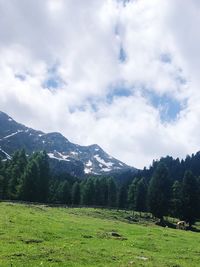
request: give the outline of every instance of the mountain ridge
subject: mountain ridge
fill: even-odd
[[[53,173],[60,172],[67,172],[75,176],[94,175],[104,175],[117,172],[123,172],[129,170],[136,171],[136,169],[127,165],[121,161],[116,159],[105,152],[101,147],[96,144],[94,144],[87,146],[82,146],[71,142],[59,132],[53,132],[47,133],[27,127],[24,125],[17,122],[4,112],[0,111],[0,155],[9,160],[14,151],[24,148],[28,155],[32,154],[33,152],[45,150],[49,156],[51,168]]]

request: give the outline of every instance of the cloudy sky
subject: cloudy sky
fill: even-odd
[[[200,32],[198,28],[200,24],[200,0],[129,0],[5,0],[0,0],[0,110],[6,112],[16,120],[28,126],[48,132],[53,131],[59,131],[71,141],[83,145],[97,143],[110,154],[130,165],[140,168],[148,166],[152,161],[168,154],[177,157],[184,157],[189,154],[200,150],[200,75]]]

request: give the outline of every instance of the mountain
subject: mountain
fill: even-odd
[[[92,174],[97,175],[125,172],[129,170],[136,171],[136,169],[131,167],[107,154],[102,148],[95,144],[88,146],[82,146],[72,143],[61,134],[56,132],[50,133],[46,133],[29,128],[19,123],[18,123],[6,114],[0,111],[0,155],[4,158],[10,159],[13,153],[17,150],[24,148],[28,155],[32,154],[33,152],[45,150],[50,158],[50,166],[53,173],[62,173],[66,172],[76,176],[80,176]]]

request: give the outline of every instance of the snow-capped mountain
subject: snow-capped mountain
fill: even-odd
[[[113,172],[119,172],[126,171],[130,169],[135,170],[133,168],[107,154],[103,149],[97,145],[83,146],[71,143],[70,141],[61,134],[56,132],[50,133],[46,133],[32,129],[18,123],[6,114],[0,111],[0,155],[10,160],[14,151],[24,148],[29,156],[32,152],[45,150],[50,158],[50,165],[53,172],[67,172],[73,175],[80,176],[90,174],[94,174],[98,175],[103,174],[107,174]]]

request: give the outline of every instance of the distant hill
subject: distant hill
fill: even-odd
[[[3,112],[0,112],[0,156],[7,159],[10,159],[13,153],[17,150],[24,148],[29,155],[36,151],[40,151],[45,150],[48,154],[50,161],[50,166],[53,173],[62,173],[67,172],[74,176],[95,175],[116,174],[130,171],[134,173],[137,169],[131,167],[107,154],[101,147],[95,144],[88,146],[82,146],[72,143],[61,134],[56,132],[50,133],[46,133],[29,128],[17,122]]]

